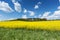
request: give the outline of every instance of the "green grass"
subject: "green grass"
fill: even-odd
[[[60,31],[53,31],[41,30],[34,30],[24,29],[20,28],[22,29],[16,29],[18,28],[14,29],[4,28],[0,28],[0,40],[60,40]]]

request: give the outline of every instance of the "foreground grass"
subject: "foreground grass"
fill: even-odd
[[[60,30],[60,20],[56,21],[36,21],[32,22],[22,21],[10,21],[0,22],[0,26],[6,28],[21,28],[34,29],[40,29],[53,30]]]
[[[14,29],[4,28],[0,28],[0,40],[60,40],[60,31],[53,31],[41,30],[34,30],[24,29],[18,28],[20,29],[16,28]]]

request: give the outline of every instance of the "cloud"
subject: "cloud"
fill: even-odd
[[[30,15],[28,16],[34,16],[35,14],[35,12],[25,9],[24,8],[23,13],[29,13]]]
[[[21,1],[23,0],[12,0],[13,4],[14,3],[18,1],[22,2]]]
[[[5,12],[12,12],[13,10],[9,5],[9,4],[3,1],[0,1],[0,10],[4,11]]]
[[[27,19],[27,15],[22,15],[23,20],[24,19]]]
[[[60,9],[60,6],[58,6],[58,9]]]
[[[53,11],[55,12],[51,15],[46,16],[45,18],[47,18],[49,20],[56,19],[60,19],[60,10],[59,5],[57,9],[59,10]],[[48,14],[49,14],[49,13],[48,12]]]
[[[43,3],[41,2],[36,3],[39,5]]]
[[[45,12],[41,18],[46,18],[48,16],[50,16],[48,15],[52,12]]]
[[[59,14],[60,16],[60,10],[58,10],[54,12],[54,15],[58,16]]]
[[[24,8],[23,13],[27,13],[28,11],[29,10],[25,9]]]
[[[30,10],[25,9],[24,8],[23,13],[29,13],[30,15],[28,16],[34,16],[35,14],[35,12],[34,11],[30,11]]]
[[[59,10],[54,11],[54,13],[46,18],[49,19],[60,19],[60,7],[59,5],[57,9]]]
[[[60,3],[60,0],[59,1]]]
[[[17,0],[12,0],[13,3],[17,2],[15,1]]]
[[[37,5],[35,5],[34,9],[38,9],[40,7]]]
[[[26,9],[22,10],[20,2],[19,4],[18,1],[14,0],[12,0],[13,3],[16,11],[19,12],[23,11],[23,13],[30,13],[30,16],[34,16],[36,14],[34,12]],[[25,15],[24,15],[25,17],[27,16]]]
[[[14,4],[15,9],[17,12],[21,12],[22,11],[21,4],[17,2],[15,3]]]
[[[51,16],[47,16],[47,18],[48,20],[59,19],[59,16],[53,15],[49,15]]]
[[[48,15],[52,12],[45,12],[41,18],[45,18],[49,20],[56,19],[60,19],[60,10],[56,10],[58,11],[54,11],[54,13],[52,15]]]
[[[14,7],[17,12],[21,12],[22,10],[20,2],[19,4],[18,1],[14,0],[13,0],[12,1],[14,5]]]
[[[34,7],[34,9],[38,9],[39,7],[39,5],[43,4],[40,2],[38,2]]]
[[[30,14],[30,16],[34,16],[36,14],[32,11],[28,11]]]

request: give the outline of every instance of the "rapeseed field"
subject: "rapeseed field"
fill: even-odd
[[[5,22],[0,22],[0,27],[9,28],[21,28],[34,29],[43,29],[46,30],[44,29],[49,30],[60,30],[60,21],[36,21],[32,22],[22,21],[3,21]]]

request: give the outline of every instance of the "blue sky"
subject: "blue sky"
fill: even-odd
[[[12,19],[21,18],[46,18],[50,20],[51,19],[60,19],[60,0],[0,0],[0,20]]]

